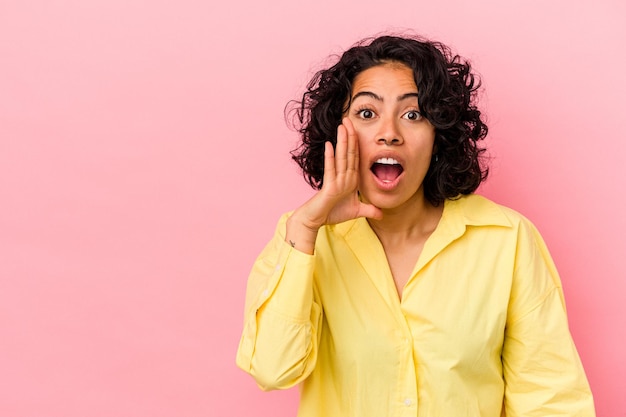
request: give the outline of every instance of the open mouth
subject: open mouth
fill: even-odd
[[[403,169],[400,163],[396,160],[392,158],[380,158],[374,162],[370,169],[375,176],[383,183],[391,183],[395,181],[402,173]]]

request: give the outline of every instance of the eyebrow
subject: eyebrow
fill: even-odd
[[[363,96],[370,97],[378,101],[384,101],[382,97],[372,92],[368,91],[363,91],[356,94],[352,97],[352,101],[356,100],[359,97]],[[409,98],[418,97],[418,93],[416,92],[410,92],[412,93],[407,93],[399,96],[397,97],[397,101],[402,101]]]

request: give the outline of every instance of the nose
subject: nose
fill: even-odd
[[[403,139],[396,124],[396,121],[390,117],[385,119],[381,118],[381,127],[377,135],[377,143],[382,144],[389,146],[394,145],[400,145],[403,143]]]

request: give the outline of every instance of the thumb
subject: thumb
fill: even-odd
[[[363,217],[375,219],[377,220],[381,220],[383,216],[382,210],[370,204],[362,203],[361,201],[359,208],[358,217]]]

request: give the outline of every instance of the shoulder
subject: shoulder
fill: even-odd
[[[533,228],[532,222],[519,212],[513,209],[497,203],[481,195],[475,194],[470,194],[451,200],[446,200],[446,210],[456,217],[460,218],[469,226],[498,226],[509,227],[515,229],[528,227]]]
[[[502,226],[506,228],[507,241],[515,247],[515,256],[521,260],[525,259],[529,262],[533,260],[544,259],[551,265],[552,261],[546,243],[535,225],[527,218],[516,210],[496,203],[480,195],[468,195],[457,200],[452,204],[459,205],[458,211],[464,216],[465,226],[482,225]]]
[[[487,198],[476,194],[472,194],[453,200],[447,200],[444,213],[446,223],[457,230],[462,230],[466,232],[473,231],[472,233],[464,233],[465,236],[476,236],[476,234],[493,237],[498,236],[518,248],[524,247],[529,250],[539,247],[544,252],[545,244],[538,230],[532,222],[522,214],[513,209],[494,202]]]

